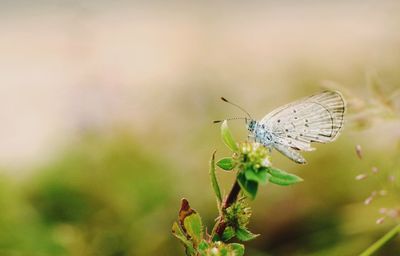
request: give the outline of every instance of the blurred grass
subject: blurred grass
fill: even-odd
[[[168,238],[172,213],[176,212],[173,196],[177,192],[169,165],[161,155],[146,154],[130,135],[122,134],[104,138],[94,133],[85,137],[78,145],[74,145],[56,160],[40,170],[20,187],[15,195],[16,186],[2,186],[1,197],[1,207],[7,211],[1,211],[1,251],[7,255],[14,252],[29,254],[34,251],[38,255],[140,255],[157,254]],[[4,178],[3,183],[9,184]]]
[[[190,195],[193,206],[200,205],[200,212],[209,224],[216,215],[210,186],[207,180],[207,161],[198,175],[203,178],[196,184],[196,177],[185,176],[192,173],[189,169],[181,178],[173,168],[181,165],[174,163],[155,147],[142,145],[128,132],[118,130],[111,134],[89,133],[82,135],[81,140],[70,145],[54,160],[34,172],[32,176],[22,181],[16,181],[7,176],[1,176],[0,205],[0,252],[5,255],[178,255],[182,253],[178,243],[170,238],[170,225],[177,212],[180,197]],[[364,153],[368,158],[362,161],[356,158],[353,142],[344,136],[337,143],[318,149],[319,155],[306,155],[311,164],[304,167],[292,164],[274,153],[277,165],[297,173],[306,180],[300,185],[284,189],[270,184],[261,188],[259,197],[254,203],[254,217],[251,224],[255,232],[263,235],[248,245],[248,250],[256,255],[288,255],[355,255],[381,235],[391,224],[377,226],[374,222],[379,205],[389,205],[397,202],[398,197],[392,194],[377,205],[366,206],[361,203],[372,189],[378,187],[385,181],[388,171],[398,167],[386,159],[393,159],[398,153],[391,155],[366,147]],[[361,169],[365,170],[372,163],[380,168],[379,179],[356,182],[354,178]],[[387,247],[384,255],[391,255],[398,247],[398,241],[394,241]],[[232,177],[221,177],[224,184],[229,188]]]

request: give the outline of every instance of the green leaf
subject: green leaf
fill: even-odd
[[[220,190],[219,183],[218,185],[218,180],[216,176],[215,169],[215,152],[216,154],[215,150],[210,161],[210,165],[209,170],[210,177],[213,189],[216,196],[218,207],[219,209],[222,202],[222,196]]]
[[[262,168],[264,169],[259,169],[259,171],[255,174],[258,176],[259,180],[260,183],[265,184],[268,182],[271,176],[268,172],[267,169]]]
[[[194,246],[195,247],[200,243],[203,238],[203,227],[200,215],[198,213],[194,212],[188,216],[184,219],[184,226],[188,235],[190,236]]]
[[[282,170],[270,167],[267,167],[268,171],[271,176],[269,179],[270,182],[275,184],[285,186],[294,184],[303,181],[303,179],[293,174],[288,173]]]
[[[198,246],[198,250],[201,254],[203,251],[204,256],[206,251],[209,247],[209,244],[204,240],[202,240]]]
[[[234,167],[234,160],[230,157],[226,157],[221,159],[215,164],[218,166],[222,169],[228,171],[233,169]]]
[[[235,236],[235,232],[233,228],[231,227],[227,227],[224,231],[223,236],[222,234],[222,239],[223,241],[227,241],[234,237]]]
[[[246,180],[250,180],[259,182],[258,181],[258,177],[255,172],[254,170],[250,169],[248,170],[247,170],[244,172]]]
[[[216,254],[216,256],[218,255],[219,256],[228,256],[228,254],[229,252],[227,248],[222,247],[222,248],[219,249],[219,254]],[[213,253],[212,255],[214,255]]]
[[[253,239],[260,235],[256,234],[254,234],[250,232],[250,231],[245,228],[237,228],[236,232],[236,236],[239,240],[244,241],[248,241]]]
[[[226,146],[232,150],[232,151],[237,152],[239,149],[233,137],[227,124],[227,122],[226,120],[222,122],[221,128],[221,132],[222,138]]]
[[[248,180],[246,179],[245,174],[241,173],[239,173],[237,177],[237,180],[241,188],[246,196],[253,200],[257,194],[258,184],[256,181]]]
[[[174,222],[173,226],[172,227],[172,231],[173,235],[181,241],[185,247],[188,253],[186,254],[190,255],[194,255],[195,254],[195,250],[192,243],[187,239],[185,235],[182,231],[177,222]]]
[[[271,176],[266,169],[260,169],[257,171],[252,170],[254,169],[250,169],[245,171],[245,176],[247,180],[255,181],[259,183],[266,184]]]
[[[179,226],[177,222],[174,222],[172,227],[172,231],[173,235],[183,242],[186,246],[187,243],[191,243],[189,241],[184,234]]]
[[[234,256],[242,256],[244,255],[244,251],[245,251],[244,245],[236,243],[232,243],[227,246],[230,248],[231,252],[235,253],[234,254]]]
[[[203,239],[203,227],[201,219],[199,215],[195,210],[190,207],[188,200],[182,197],[181,204],[178,216],[178,222],[173,223],[172,231],[175,236],[183,242],[186,248],[186,255],[193,256],[198,255],[195,249]]]

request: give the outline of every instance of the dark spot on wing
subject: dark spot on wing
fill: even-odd
[[[319,133],[318,135],[325,137],[326,137],[330,138],[331,136],[332,135],[328,135]]]

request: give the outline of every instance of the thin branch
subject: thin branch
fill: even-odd
[[[221,238],[227,225],[228,224],[224,221],[224,217],[223,215],[226,209],[232,205],[237,199],[241,189],[239,184],[236,179],[234,183],[230,192],[223,202],[222,207],[221,215],[218,217],[218,221],[213,229],[217,235]]]
[[[369,247],[362,253],[361,252],[360,256],[369,256],[376,252],[378,250],[383,246],[389,241],[393,238],[400,233],[400,224],[398,224],[398,225],[388,232],[381,238]]]

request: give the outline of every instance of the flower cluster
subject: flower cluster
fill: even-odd
[[[244,142],[239,144],[239,152],[235,153],[233,157],[239,169],[244,170],[253,169],[251,170],[257,171],[263,168],[271,166],[269,151],[267,148],[258,143]]]
[[[243,198],[241,198],[232,205],[226,209],[225,217],[227,222],[231,226],[235,227],[244,228],[248,225],[252,212],[251,209]]]

